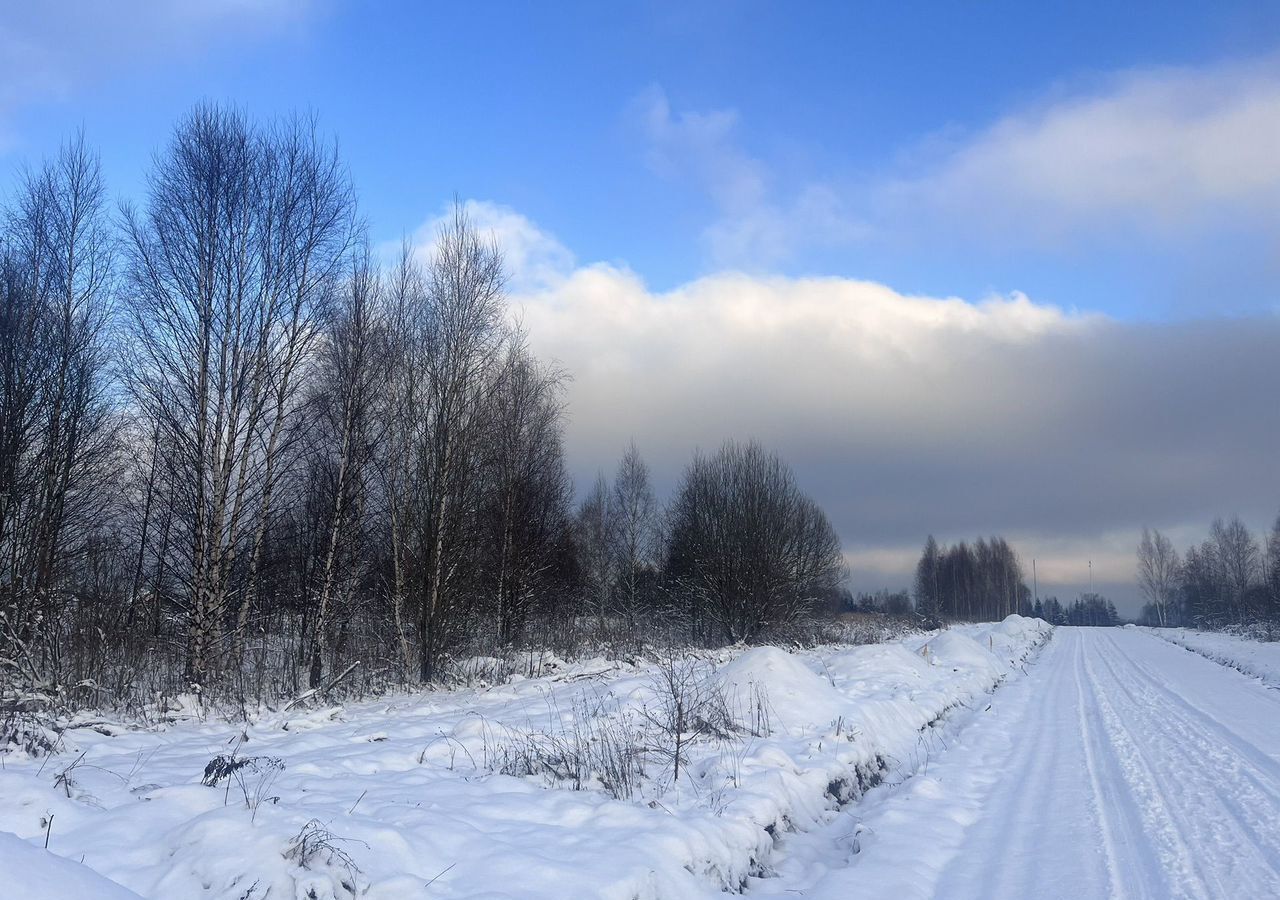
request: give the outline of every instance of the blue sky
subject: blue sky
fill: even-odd
[[[1239,514],[1256,530],[1270,525],[1280,505],[1280,409],[1273,400],[1280,362],[1280,5],[1272,3],[728,3],[340,3],[335,0],[230,0],[0,3],[0,165],[14,174],[82,124],[117,197],[141,198],[145,168],[180,116],[199,100],[229,101],[262,118],[310,109],[341,143],[375,241],[430,244],[432,224],[455,195],[502,241],[532,344],[570,371],[568,461],[580,484],[612,465],[633,436],[667,490],[695,447],[755,436],[782,452],[831,515],[847,550],[855,588],[901,587],[928,531],[945,541],[1003,532],[1038,565],[1041,588],[1068,597],[1083,586],[1088,567],[1124,606],[1133,604],[1133,549],[1143,524],[1167,530],[1182,548],[1204,534],[1213,516]]]
[[[0,109],[8,162],[47,152],[74,124],[83,123],[119,193],[136,191],[147,158],[196,98],[229,99],[258,115],[312,108],[342,143],[375,235],[386,239],[417,227],[455,193],[511,206],[557,237],[580,260],[623,261],[659,290],[724,267],[870,278],[910,292],[968,297],[1018,290],[1048,302],[1133,316],[1189,315],[1210,309],[1249,310],[1274,306],[1275,244],[1244,228],[1159,239],[1141,232],[1022,245],[971,240],[964,216],[885,225],[874,208],[884,182],[918,176],[1004,118],[1074,97],[1104,94],[1117,79],[1166,67],[1201,69],[1274,58],[1280,36],[1280,6],[1263,3],[1082,3],[1052,12],[1047,4],[488,3],[484,4],[203,1],[178,14],[155,4],[126,2],[106,16],[89,4],[3,4],[10,39],[48,48],[50,73],[14,84]],[[736,202],[717,197],[698,167],[656,158],[644,108],[659,95],[673,118],[731,116],[718,151],[756,167],[769,205],[782,208],[815,184],[829,192],[848,235],[804,241],[767,257],[709,251],[705,231]],[[1191,261],[1188,246],[1202,250],[1214,239],[1231,247]]]

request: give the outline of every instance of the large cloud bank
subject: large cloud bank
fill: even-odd
[[[997,532],[1014,537],[1025,556],[1037,558],[1042,588],[1083,588],[1090,559],[1096,581],[1132,601],[1133,550],[1139,528],[1147,523],[1189,540],[1216,515],[1239,513],[1259,527],[1280,509],[1280,472],[1275,463],[1280,417],[1273,390],[1280,381],[1280,321],[1273,316],[1160,324],[1128,322],[1041,305],[1020,294],[976,299],[905,296],[884,285],[840,278],[767,278],[728,273],[698,279],[669,292],[655,293],[632,271],[611,265],[576,265],[567,249],[508,208],[472,202],[472,217],[513,247],[520,264],[513,303],[539,353],[556,360],[573,376],[568,388],[570,464],[581,484],[612,465],[633,436],[654,469],[660,488],[671,489],[695,448],[712,449],[728,437],[754,437],[783,453],[838,526],[858,586],[902,584],[927,533],[951,540]]]

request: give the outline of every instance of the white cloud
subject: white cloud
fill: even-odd
[[[985,244],[1001,250],[1030,245],[1059,250],[1079,239],[1124,240],[1137,236],[1163,242],[1221,234],[1226,228],[1280,236],[1280,56],[1249,63],[1133,70],[1093,80],[1091,88],[1057,89],[1043,100],[960,137],[922,139],[915,147],[897,147],[899,164],[878,171],[834,172],[796,184],[782,183],[781,169],[743,147],[739,117],[734,110],[676,111],[660,87],[645,92],[633,103],[632,114],[646,138],[648,163],[660,176],[686,182],[710,199],[716,211],[702,235],[712,266],[761,271],[812,253],[875,239],[918,244]],[[1220,252],[1200,248],[1224,268],[1233,263]]]
[[[635,100],[634,109],[649,142],[648,162],[660,174],[676,177],[688,174],[703,183],[717,203],[730,210],[750,209],[764,201],[767,188],[763,164],[740,151],[734,144],[734,132],[738,124],[738,114],[732,110],[715,110],[708,112],[685,111],[673,112],[666,94],[660,87],[650,87]]]
[[[472,226],[481,234],[491,237],[502,251],[509,276],[508,290],[517,294],[546,290],[559,286],[572,272],[576,263],[573,254],[556,238],[539,228],[526,217],[507,206],[489,201],[469,199],[462,204]],[[430,260],[440,229],[452,219],[453,211],[452,204],[448,204],[438,214],[418,227],[408,238],[414,255],[424,264]],[[389,262],[395,259],[401,248],[400,242],[389,242],[379,248],[382,258]]]
[[[927,173],[907,176],[883,187],[883,201],[902,217],[945,212],[952,223],[993,228],[1006,239],[1014,232],[1049,238],[1100,228],[1109,232],[1118,226],[1133,226],[1159,235],[1208,226],[1243,215],[1264,217],[1275,223],[1280,205],[1280,62],[1270,59],[1245,65],[1133,71],[1111,78],[1101,89],[1056,98],[1037,107],[1010,114],[957,147]]]
[[[798,186],[785,198],[766,164],[742,150],[737,141],[738,116],[735,110],[674,111],[662,89],[654,86],[641,94],[632,104],[632,117],[639,123],[647,144],[647,161],[653,170],[664,177],[689,183],[708,196],[716,208],[716,219],[702,234],[714,265],[757,271],[786,260],[802,248],[842,246],[863,236],[864,227],[853,219],[840,192],[819,181]]]

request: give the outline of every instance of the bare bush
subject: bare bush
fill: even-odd
[[[535,776],[547,779],[552,784],[582,791],[598,786],[615,799],[631,798],[645,777],[643,742],[635,731],[634,723],[607,698],[590,698],[584,694],[576,699],[566,729],[516,732],[505,731],[491,743],[486,739],[483,765],[491,770],[518,777]],[[562,721],[558,708],[551,707],[552,721]]]
[[[672,771],[673,782],[679,782],[681,768],[687,761],[687,754],[689,746],[707,738],[730,740],[747,730],[734,718],[723,690],[710,674],[706,665],[695,659],[671,654],[659,659],[653,679],[656,703],[641,710],[644,720],[656,730],[659,741],[646,749],[667,759]]]
[[[679,602],[687,606],[695,631],[714,631],[730,642],[755,640],[770,630],[797,620],[836,585],[844,571],[838,536],[819,507],[800,490],[790,469],[776,456],[754,443],[744,445],[728,442],[713,457],[698,456],[687,469],[673,505],[666,564],[667,579]]]
[[[216,756],[206,765],[201,782],[207,786],[215,786],[225,781],[227,785],[224,799],[228,798],[232,782],[238,787],[246,807],[256,819],[257,809],[265,802],[276,802],[279,798],[270,795],[270,790],[278,776],[286,768],[282,759],[270,756],[237,756],[242,741],[238,740],[230,754]]]
[[[349,839],[336,836],[325,824],[315,819],[310,819],[289,843],[283,854],[285,858],[296,862],[299,867],[310,871],[323,870],[336,875],[336,886],[352,898],[362,895],[367,888],[362,871],[353,858],[340,844],[353,842]]]

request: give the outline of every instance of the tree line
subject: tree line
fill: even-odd
[[[1032,606],[1032,615],[1054,625],[1089,626],[1100,626],[1105,627],[1118,625],[1121,621],[1113,602],[1103,596],[1093,592],[1085,592],[1068,604],[1064,604],[1055,596],[1035,600]]]
[[[1053,595],[1045,598],[1034,597],[1016,553],[1006,539],[996,536],[971,543],[962,541],[949,547],[941,546],[933,536],[929,536],[916,567],[913,593],[917,617],[931,626],[954,620],[999,620],[1011,614],[1040,618],[1055,625],[1111,626],[1120,622],[1114,603],[1097,593],[1087,592],[1066,605]]]
[[[923,620],[934,626],[946,620],[1000,620],[1011,614],[1032,615],[1032,591],[1026,584],[1020,561],[1009,543],[1002,537],[980,538],[971,544],[963,541],[949,547],[942,547],[931,534],[927,540],[915,570],[914,593],[917,612]]]
[[[1141,615],[1142,623],[1160,626],[1182,625],[1209,629],[1261,625],[1273,630],[1280,621],[1280,517],[1266,536],[1256,537],[1237,516],[1227,520],[1218,518],[1211,524],[1207,538],[1180,554],[1168,537],[1157,530],[1144,528],[1137,552],[1137,575],[1146,602]]]
[[[337,146],[304,117],[259,124],[236,110],[201,104],[180,122],[151,165],[140,202],[110,207],[98,160],[81,135],[49,161],[23,173],[0,219],[0,674],[8,699],[41,695],[90,703],[188,689],[260,698],[323,685],[362,662],[367,679],[434,681],[454,654],[597,637],[634,640],[661,630],[698,642],[751,641],[801,620],[843,578],[842,554],[834,529],[782,459],[754,443],[731,443],[691,461],[669,505],[660,506],[636,445],[627,448],[611,481],[602,476],[576,505],[563,450],[565,372],[535,356],[507,305],[503,255],[456,204],[426,255],[405,246],[390,265],[377,260]]]

